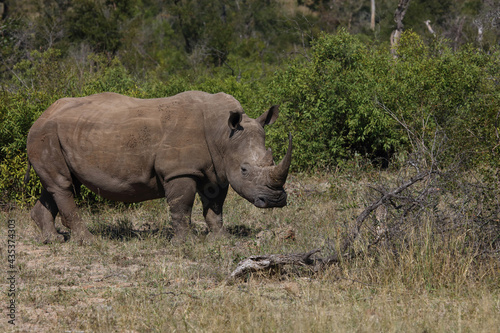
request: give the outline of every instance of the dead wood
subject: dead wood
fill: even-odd
[[[394,20],[396,24],[396,29],[392,32],[391,37],[391,52],[392,52],[395,57],[397,55],[396,54],[395,50],[400,38],[403,31],[404,26],[403,21],[404,17],[409,6],[409,4],[411,0],[399,0],[399,2],[396,10],[394,16]]]
[[[344,240],[340,248],[340,252],[344,253],[344,257],[348,257],[350,255],[347,251],[351,248],[353,243],[357,238],[360,232],[362,226],[367,217],[375,210],[380,206],[385,203],[389,201],[394,197],[398,196],[402,192],[414,184],[426,178],[431,175],[434,171],[426,171],[418,174],[391,191],[387,191],[382,188],[376,188],[382,195],[380,199],[373,203],[369,206],[357,217],[354,228],[350,232]],[[368,246],[375,245],[372,244]]]
[[[287,255],[281,254],[258,255],[252,256],[239,262],[237,268],[231,273],[230,278],[237,278],[245,275],[249,273],[269,269],[277,268],[287,264],[305,266],[314,266],[315,260],[311,259],[312,255],[320,251],[319,248],[306,253],[288,254]]]

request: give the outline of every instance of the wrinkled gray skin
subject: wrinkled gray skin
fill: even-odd
[[[126,202],[136,202],[165,197],[170,207],[175,238],[182,240],[189,231],[191,212],[196,193],[202,198],[204,217],[211,232],[215,234],[224,233],[222,221],[222,207],[230,184],[237,193],[259,208],[286,206],[287,195],[283,189],[291,159],[291,138],[286,156],[278,165],[274,164],[271,151],[265,149],[264,126],[273,123],[278,116],[278,107],[274,106],[255,120],[250,118],[244,113],[239,101],[224,93],[213,94],[191,91],[166,98],[150,99],[137,99],[113,93],[105,93],[79,98],[64,98],[57,101],[47,109],[33,125],[28,135],[27,148],[29,162],[40,178],[43,188],[42,193],[31,212],[31,216],[41,230],[43,242],[64,241],[64,237],[58,233],[54,225],[55,216],[59,213],[63,224],[71,230],[71,238],[79,242],[88,242],[93,237],[81,219],[74,201],[74,194],[82,184],[94,192],[108,199]]]

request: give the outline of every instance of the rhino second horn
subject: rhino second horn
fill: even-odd
[[[289,133],[289,143],[286,155],[280,163],[272,168],[270,175],[271,180],[273,185],[282,186],[285,184],[291,162],[292,150],[292,137]]]

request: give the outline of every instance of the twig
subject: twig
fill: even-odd
[[[5,61],[3,56],[0,53],[0,58],[5,67],[14,75],[23,86],[27,89],[29,89],[29,87],[27,85],[15,72]]]
[[[430,175],[434,171],[427,171],[419,174],[413,177],[394,190],[387,192],[377,201],[373,203],[368,207],[357,217],[354,230],[351,231],[351,234],[346,237],[341,248],[341,253],[345,253],[351,246],[358,236],[365,219],[369,216],[371,212],[378,208],[378,207],[392,198],[397,196],[400,193],[417,182],[421,181]],[[380,189],[377,190],[380,191]]]

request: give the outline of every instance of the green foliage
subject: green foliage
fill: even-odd
[[[411,31],[402,36],[397,52],[399,56],[387,73],[382,84],[377,85],[377,95],[381,103],[390,110],[414,132],[420,135],[428,141],[432,139],[437,131],[442,132],[446,140],[450,159],[458,158],[467,159],[469,154],[489,154],[498,142],[496,126],[498,109],[500,104],[498,81],[498,70],[493,69],[499,67],[498,52],[488,53],[471,46],[466,46],[456,51],[437,41],[428,47],[424,45],[420,37]],[[475,162],[479,161],[475,155]]]
[[[106,52],[115,53],[121,45],[122,34],[119,30],[119,11],[115,10],[110,11],[111,8],[96,0],[78,0],[74,2],[73,10],[68,13],[67,18],[67,24],[70,42],[85,42],[90,44],[95,52]]]
[[[0,63],[0,68],[1,72],[8,71],[6,59],[13,58],[17,58],[22,51],[15,47],[16,42],[16,32],[20,29],[22,25],[21,20],[17,19],[9,18],[2,21],[0,18],[0,52],[2,60]]]
[[[0,158],[2,159],[15,152],[21,152],[25,151],[27,133],[32,124],[38,117],[50,104],[46,101],[47,96],[40,92],[33,92],[29,94],[21,92],[12,95],[5,93],[0,93]]]
[[[431,141],[437,131],[442,131],[447,142],[448,162],[458,158],[465,160],[470,157],[460,153],[479,153],[490,156],[487,152],[497,147],[496,129],[498,108],[500,104],[498,81],[498,53],[488,53],[470,46],[462,48],[455,52],[439,39],[427,47],[418,35],[410,31],[403,34],[397,50],[397,58],[393,58],[383,47],[369,47],[347,31],[341,30],[336,35],[323,34],[313,43],[310,61],[294,60],[286,70],[278,72],[270,88],[269,101],[281,103],[282,120],[269,134],[282,153],[286,145],[278,140],[289,131],[293,133],[295,147],[293,167],[297,170],[334,166],[349,158],[360,155],[376,159],[380,157],[387,158],[397,151],[410,151],[414,148],[408,140],[406,128]]]
[[[72,82],[74,79],[65,64],[61,62],[61,51],[57,49],[49,49],[44,52],[36,51],[32,51],[29,58],[21,61],[16,64],[13,69],[16,74],[12,84],[24,89],[35,90],[41,89],[50,94],[67,94],[71,87]]]
[[[30,175],[29,182],[24,185],[24,179],[27,168],[27,162],[26,153],[12,153],[8,150],[7,157],[0,162],[0,203],[14,203],[18,205],[33,204],[38,198],[41,192],[41,186],[40,181],[32,169]]]
[[[282,136],[290,130],[294,137],[294,169],[305,170],[317,167],[328,167],[357,154],[375,156],[390,149],[399,143],[399,138],[394,135],[390,118],[376,106],[374,91],[381,65],[387,66],[387,56],[373,52],[356,37],[343,30],[335,35],[322,34],[313,44],[311,61],[294,61],[288,69],[278,74],[272,85],[271,97],[280,103],[283,118],[275,130],[270,133],[271,137]]]
[[[134,79],[123,66],[119,60],[115,58],[108,65],[103,58],[92,54],[92,57],[101,68],[98,72],[93,75],[90,80],[84,84],[82,91],[83,96],[103,92],[114,92],[129,95],[133,97],[140,97],[141,93]]]

